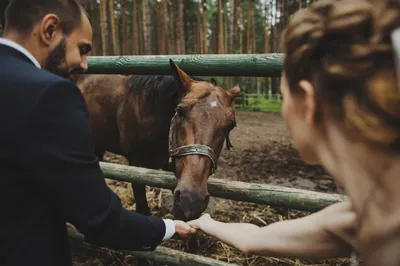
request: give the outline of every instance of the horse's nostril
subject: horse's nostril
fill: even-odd
[[[175,201],[178,203],[180,202],[180,190],[176,190],[174,194]]]

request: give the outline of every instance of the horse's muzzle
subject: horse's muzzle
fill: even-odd
[[[174,192],[173,210],[172,213],[176,219],[187,221],[193,220],[199,218],[204,211],[207,207],[209,202],[210,196],[207,192],[203,193],[199,193],[199,192],[195,190],[181,189],[176,189]]]

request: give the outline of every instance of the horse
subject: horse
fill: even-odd
[[[172,213],[175,218],[186,221],[198,218],[207,207],[210,196],[207,189],[207,181],[217,168],[218,159],[225,141],[228,151],[232,146],[229,139],[229,134],[236,125],[235,112],[233,106],[235,98],[240,94],[239,84],[229,90],[225,90],[218,86],[215,79],[206,80],[189,76],[170,59],[171,75],[120,75],[110,74],[104,75],[86,74],[84,78],[78,78],[76,82],[82,93],[88,106],[89,120],[95,144],[95,152],[101,162],[106,151],[121,155],[128,159],[129,165],[153,169],[160,169],[173,172],[178,180],[177,186],[173,191],[173,204]],[[132,184],[136,206],[136,212],[150,216],[144,185]]]

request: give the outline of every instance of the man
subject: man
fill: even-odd
[[[0,208],[1,212],[0,227],[0,265],[55,265],[60,266],[72,264],[65,225],[67,221],[75,225],[77,229],[85,235],[86,241],[111,248],[135,250],[154,250],[161,241],[169,238],[176,233],[183,237],[197,232],[182,221],[163,220],[157,217],[145,216],[123,209],[119,197],[109,189],[102,174],[91,140],[91,132],[88,125],[86,104],[78,88],[70,81],[64,78],[77,70],[87,70],[86,54],[91,50],[92,29],[88,18],[76,0],[11,0],[5,12],[6,23],[3,38],[0,38],[0,126]]]

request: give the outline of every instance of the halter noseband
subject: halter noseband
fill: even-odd
[[[192,155],[201,155],[206,156],[211,160],[212,164],[211,172],[210,175],[212,175],[217,168],[217,158],[215,153],[212,148],[209,147],[209,146],[197,144],[192,144],[179,147],[175,148],[171,147],[173,146],[173,134],[175,127],[174,121],[176,117],[178,114],[178,112],[176,112],[171,121],[171,123],[169,133],[169,161],[171,164],[174,158],[174,157],[178,157]]]

